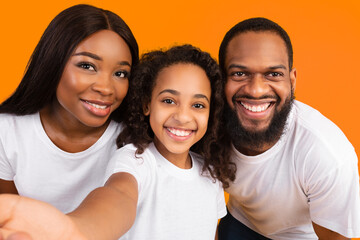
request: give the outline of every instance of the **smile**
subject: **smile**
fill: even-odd
[[[175,128],[166,128],[168,131],[176,136],[183,137],[189,136],[193,131],[191,130],[183,130]]]
[[[266,103],[258,105],[252,105],[242,102],[239,103],[246,109],[252,112],[262,112],[268,109],[271,104],[272,103]]]
[[[108,116],[111,112],[111,105],[112,105],[109,101],[109,103],[106,102],[102,103],[98,101],[93,101],[81,100],[85,108],[92,114],[98,117],[104,117]]]
[[[108,108],[108,105],[101,105],[93,103],[86,101],[85,100],[86,103],[98,109],[104,109]]]

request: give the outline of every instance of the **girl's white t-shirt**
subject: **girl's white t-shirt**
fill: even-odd
[[[162,156],[157,150],[152,142],[144,152],[136,158],[135,155],[136,148],[132,145],[127,145],[117,150],[109,164],[106,176],[107,180],[113,173],[122,172],[126,172],[134,176],[137,181],[139,194],[136,220],[132,227],[121,239],[124,240],[170,240],[205,240],[214,239],[217,226],[218,219],[226,215],[226,209],[223,190],[220,183],[209,177],[207,173],[202,173],[202,159],[198,154],[191,153],[192,163],[192,169],[181,169],[171,163]]]

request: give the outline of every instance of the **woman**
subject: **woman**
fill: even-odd
[[[122,116],[126,103],[122,103],[128,90],[128,78],[133,67],[138,61],[138,48],[137,43],[130,29],[120,17],[109,11],[87,5],[76,5],[63,11],[53,19],[45,31],[32,55],[23,78],[15,92],[0,105],[0,193],[16,193],[50,203],[65,213],[73,210],[90,191],[102,184],[107,163],[116,148],[116,138],[121,130]]]

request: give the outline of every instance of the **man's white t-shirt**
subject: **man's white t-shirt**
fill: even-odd
[[[138,196],[137,214],[135,222],[131,228],[121,239],[126,240],[206,240],[214,239],[217,226],[218,219],[226,215],[226,209],[223,190],[220,183],[201,173],[202,165],[202,159],[198,154],[190,153],[192,160],[192,169],[181,169],[171,163],[162,156],[157,150],[152,142],[144,153],[135,157],[136,148],[132,145],[127,145],[117,150],[109,164],[107,172],[107,180],[113,173],[122,172],[126,172],[134,176],[138,184]]]
[[[353,147],[342,132],[337,126],[314,109],[296,100],[289,116],[284,134],[278,142],[271,149],[257,156],[246,156],[234,149],[233,159],[237,166],[236,180],[227,190],[230,195],[228,205],[230,213],[243,224],[269,238],[274,239],[317,239],[312,226],[312,222],[348,237],[360,237],[360,212],[358,160]]]
[[[66,152],[57,147],[49,138],[42,126],[39,113],[29,115],[19,116],[8,114],[0,114],[0,177],[1,179],[14,181],[19,194],[25,196],[40,200],[51,204],[64,213],[74,210],[92,190],[102,185],[106,168],[111,157],[117,148],[116,143],[116,139],[122,128],[121,124],[112,121],[98,141],[89,148],[81,152],[75,153]]]

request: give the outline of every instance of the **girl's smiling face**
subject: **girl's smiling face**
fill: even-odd
[[[58,112],[58,115],[71,122],[91,127],[99,127],[105,124],[111,114],[121,103],[127,93],[129,83],[128,79],[131,68],[132,59],[129,47],[123,39],[115,32],[108,30],[102,30],[93,34],[81,42],[77,47],[67,63],[57,88],[56,95],[59,104],[55,104],[54,110]]]
[[[154,133],[154,143],[160,153],[168,160],[178,166],[184,168],[191,167],[191,161],[189,161],[188,154],[190,147],[202,138],[206,132],[210,110],[211,88],[210,82],[204,70],[200,67],[196,65],[187,63],[177,63],[161,70],[157,76],[156,83],[151,96],[151,101],[145,109],[145,115],[149,115],[150,125]]]

